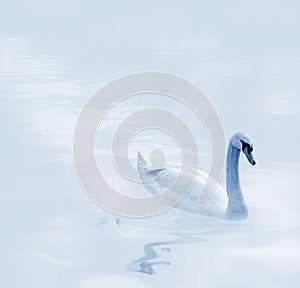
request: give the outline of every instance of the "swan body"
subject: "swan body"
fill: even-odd
[[[243,195],[239,178],[239,161],[241,150],[252,165],[256,164],[252,156],[253,146],[249,137],[243,133],[236,133],[231,138],[228,145],[226,164],[226,191],[218,182],[214,191],[207,200],[203,203],[199,201],[202,190],[206,182],[210,176],[205,172],[199,169],[196,172],[196,178],[192,187],[184,199],[175,206],[175,208],[207,216],[230,219],[244,219],[248,217],[248,210]],[[180,166],[175,164],[170,167],[166,168],[151,170],[151,166],[145,159],[142,154],[138,151],[137,164],[137,168],[143,184],[149,193],[156,195],[163,192],[173,184],[177,177]],[[185,169],[184,182],[190,183],[193,173],[189,173],[189,169]],[[153,180],[147,181],[150,176]]]

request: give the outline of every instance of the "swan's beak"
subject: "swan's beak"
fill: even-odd
[[[248,153],[247,150],[247,148],[244,152],[244,153],[246,156],[249,162],[254,166],[256,164],[256,160],[255,162],[252,152]]]

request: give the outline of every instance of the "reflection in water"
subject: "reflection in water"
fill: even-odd
[[[103,219],[102,217],[96,225],[95,223],[95,227],[98,226],[105,224],[112,223],[114,223],[118,225],[120,224],[120,220],[119,218],[109,217],[103,217]]]
[[[128,264],[127,270],[152,275],[157,274],[153,266],[158,266],[163,265],[167,266],[171,265],[171,262],[166,260],[160,260],[163,256],[161,252],[166,253],[171,252],[170,246],[199,242],[204,241],[204,235],[208,232],[213,232],[213,228],[207,229],[207,224],[208,218],[202,219],[202,223],[197,220],[196,216],[190,216],[182,218],[164,217],[161,222],[154,219],[143,219],[137,222],[131,219],[123,219],[111,217],[101,218],[95,226],[104,225],[102,224],[116,225],[117,231],[120,234],[127,237],[129,236],[133,238],[145,238],[156,237],[168,239],[168,240],[146,242],[144,245],[144,255]],[[199,229],[199,223],[201,228],[203,229]]]
[[[142,257],[137,259],[130,263],[127,267],[128,270],[152,275],[157,273],[156,272],[153,268],[153,266],[160,265],[170,265],[171,263],[167,261],[150,261],[162,256],[157,253],[156,248],[161,246],[164,245],[169,245],[176,244],[171,241],[163,241],[161,242],[157,242],[149,243],[144,246],[144,251],[145,255]]]
[[[203,241],[204,238],[200,237],[205,230],[196,232],[186,231],[183,228],[186,223],[180,223],[180,219],[173,219],[172,223],[176,225],[177,229],[173,226],[171,230],[170,229],[159,230],[164,228],[163,227],[159,227],[155,221],[150,221],[152,227],[145,228],[143,224],[143,228],[139,225],[134,225],[134,221],[111,217],[104,218],[101,218],[95,226],[99,226],[105,224],[113,225],[114,224],[118,226],[118,232],[123,235],[129,236],[130,234],[133,238],[142,236],[146,237],[156,236],[168,238],[172,237],[173,239],[161,241],[155,241],[144,244],[144,256],[141,257],[129,263],[126,270],[152,275],[156,274],[154,266],[164,265],[169,266],[171,262],[164,260],[157,260],[163,257],[160,252],[166,253],[171,252],[171,248],[168,246],[185,244]],[[149,219],[145,220],[149,225]],[[181,225],[182,231],[180,232],[180,227]],[[175,229],[179,231],[174,231]]]
[[[172,233],[173,235],[178,237],[174,240],[148,243],[144,246],[144,256],[133,261],[127,266],[127,270],[153,275],[157,273],[153,268],[153,266],[162,265],[171,265],[170,261],[151,261],[163,256],[158,253],[158,249],[164,252],[170,252],[172,248],[168,247],[160,247],[163,246],[175,245],[184,244],[201,241],[200,239],[192,235]]]
[[[253,251],[256,249],[262,253],[277,252],[278,247],[281,247],[282,239],[289,239],[291,233],[295,233],[295,227],[289,231],[284,223],[278,224],[283,221],[280,214],[274,213],[267,210],[250,207],[251,217],[245,221],[229,221],[211,218],[189,213],[184,213],[175,209],[158,217],[143,219],[113,218],[115,217],[101,218],[96,226],[107,224],[112,228],[121,236],[134,239],[141,239],[143,242],[143,255],[133,260],[128,259],[127,271],[131,271],[151,275],[157,274],[157,266],[169,266],[173,264],[167,258],[171,250],[171,246],[184,245],[197,242],[195,251],[201,251],[210,255],[209,257],[220,257],[225,260],[227,254],[230,255],[228,259],[238,259],[239,255],[243,255],[248,257],[252,255],[249,251]],[[206,265],[207,258],[203,257],[197,261],[197,265]],[[237,255],[236,258],[232,258],[232,255]],[[273,223],[277,223],[275,227]],[[226,246],[226,250],[222,249]]]

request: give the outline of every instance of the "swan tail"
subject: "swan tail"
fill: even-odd
[[[138,151],[137,154],[137,169],[140,174],[146,172],[150,165],[144,157],[140,151]]]

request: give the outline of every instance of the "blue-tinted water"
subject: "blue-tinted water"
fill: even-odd
[[[300,189],[299,176],[299,144],[300,43],[297,35],[299,5],[255,1],[246,7],[232,2],[221,3],[192,1],[189,5],[170,1],[144,4],[137,1],[120,3],[49,2],[41,5],[29,0],[23,4],[11,1],[4,4],[0,19],[0,59],[1,163],[1,255],[2,287],[78,287],[83,288],[106,287],[261,287],[299,287],[299,218]],[[205,217],[173,209],[164,214],[142,220],[117,217],[96,206],[84,193],[76,176],[72,156],[72,144],[74,128],[79,112],[92,94],[109,81],[127,74],[142,71],[158,71],[172,73],[192,82],[210,98],[221,118],[227,140],[235,131],[246,131],[253,140],[257,166],[251,168],[244,158],[241,162],[241,180],[246,202],[251,206],[248,221],[233,222]],[[142,108],[151,106],[170,110],[186,121],[196,135],[200,153],[200,167],[207,172],[211,162],[211,150],[208,136],[204,127],[186,108],[160,95],[140,95],[129,99],[111,111],[96,137],[96,160],[105,164],[101,171],[113,188],[125,194],[136,197],[149,196],[141,185],[127,181],[115,171],[109,149],[113,133],[124,117]],[[160,132],[149,131],[138,136],[129,147],[130,159],[135,166],[136,149],[141,149],[147,156],[154,148],[164,150],[170,161],[180,162],[179,149],[174,141]],[[224,174],[220,184],[224,185]]]

